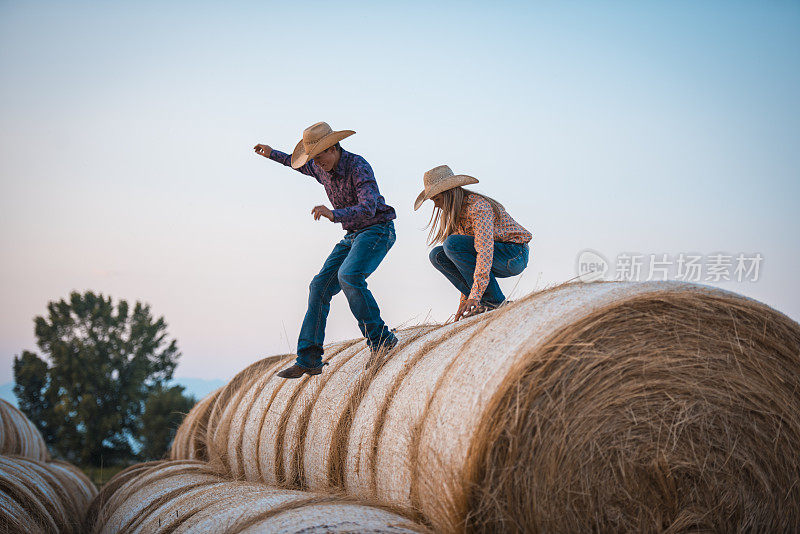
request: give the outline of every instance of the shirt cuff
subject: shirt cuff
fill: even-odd
[[[474,283],[470,294],[468,298],[473,299],[480,303],[486,288],[478,289]]]
[[[342,219],[345,214],[343,209],[334,209],[332,210],[333,216],[333,222],[336,223],[341,223]]]

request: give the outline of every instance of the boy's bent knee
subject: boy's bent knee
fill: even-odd
[[[318,275],[314,277],[309,285],[309,295],[316,297],[322,297],[326,290],[330,291],[331,281],[329,277],[324,277]]]
[[[354,287],[358,287],[364,285],[365,277],[363,273],[340,270],[338,276],[339,283],[342,288]]]

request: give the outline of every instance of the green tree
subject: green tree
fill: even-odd
[[[160,387],[151,392],[147,398],[141,423],[141,433],[142,448],[139,454],[141,459],[145,461],[162,459],[168,450],[179,426],[185,416],[189,412],[196,402],[195,397],[184,395],[184,386],[173,386],[166,388]]]
[[[46,360],[27,350],[14,359],[15,393],[20,402],[20,409],[33,420],[53,450],[63,458],[86,465],[99,465],[102,460],[105,464],[132,459],[147,396],[170,380],[180,355],[176,341],[167,339],[164,317],[153,320],[149,306],[137,302],[132,312],[125,300],[120,300],[115,307],[110,299],[89,290],[83,294],[72,291],[68,301],[48,302],[48,317],[37,316],[34,320],[37,343]]]
[[[47,388],[48,374],[48,365],[34,353],[24,350],[21,355],[14,360],[13,367],[16,383],[14,390],[20,408],[42,433],[46,443],[53,443],[57,437],[52,433],[53,429],[48,423],[48,419],[55,403],[54,394]],[[18,387],[20,383],[25,384],[24,388]]]

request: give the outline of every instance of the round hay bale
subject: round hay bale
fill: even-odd
[[[225,386],[217,397],[209,417],[205,443],[207,448],[209,462],[222,467],[228,471],[232,470],[227,452],[227,444],[230,432],[230,426],[233,422],[233,414],[238,406],[239,402],[251,384],[265,374],[272,374],[270,371],[290,356],[282,355],[264,358],[252,364],[239,373]]]
[[[356,411],[349,434],[344,461],[345,484],[349,492],[362,498],[372,496],[382,501],[405,507],[412,507],[411,495],[412,471],[416,458],[415,440],[419,435],[419,425],[425,413],[427,403],[435,392],[439,380],[456,354],[443,353],[437,349],[446,343],[455,346],[463,346],[474,334],[478,322],[460,322],[434,331],[416,340],[391,359],[369,385]]]
[[[229,436],[230,440],[240,443],[236,446],[243,451],[242,458],[242,468],[244,472],[244,479],[252,481],[263,481],[258,460],[258,448],[264,416],[270,409],[271,404],[278,391],[286,384],[285,380],[276,379],[275,372],[264,374],[263,380],[259,380],[255,389],[255,397],[247,414],[240,435]],[[287,363],[291,360],[287,358],[283,363]]]
[[[310,502],[301,507],[294,507],[268,517],[255,519],[247,526],[234,532],[242,534],[256,534],[264,532],[328,533],[378,534],[402,534],[428,532],[425,528],[391,512],[379,508],[350,503],[343,503],[332,501]]]
[[[234,478],[244,478],[274,484],[284,479],[277,466],[281,464],[272,460],[278,452],[279,445],[283,432],[278,429],[285,426],[286,421],[285,410],[279,410],[274,403],[282,404],[296,391],[301,391],[312,377],[305,377],[292,383],[288,383],[282,379],[276,379],[275,373],[295,359],[294,354],[282,357],[262,373],[253,375],[252,379],[240,381],[240,393],[230,393],[229,406],[219,408],[226,413],[221,419],[229,418],[231,421],[220,423],[228,429],[226,451],[215,451],[216,456],[226,458],[226,467],[228,474]],[[328,347],[326,360],[350,347],[354,342],[350,342],[343,344],[334,344]],[[258,456],[262,448],[270,460],[263,463],[270,468],[262,473]],[[221,441],[212,445],[220,447]]]
[[[7,455],[17,455],[44,461],[50,458],[42,435],[32,422],[18,409],[4,400],[0,399],[0,454]]]
[[[227,459],[228,471],[233,478],[242,478],[244,474],[244,460],[242,446],[242,433],[252,408],[268,379],[286,365],[294,357],[290,355],[276,359],[271,366],[264,368],[263,372],[253,374],[252,378],[244,383],[240,388],[241,392],[231,413],[230,420],[227,425],[227,440],[222,441],[221,446],[226,447],[224,455]]]
[[[361,353],[359,342],[341,345],[329,351],[324,360],[330,362],[329,367],[335,368],[333,373],[314,376],[305,376],[300,379],[288,381],[278,390],[261,421],[261,429],[256,458],[259,464],[262,480],[270,484],[287,484],[284,459],[284,452],[285,434],[290,415],[297,401],[310,384],[312,390],[331,377],[342,373],[335,373],[345,362],[349,362],[354,355]]]
[[[51,532],[76,533],[81,532],[83,517],[91,499],[97,493],[91,482],[74,468],[62,462],[52,464],[20,456],[0,456],[0,525],[8,532]]]
[[[205,461],[209,459],[205,442],[209,418],[217,398],[223,388],[218,388],[196,403],[184,419],[177,431],[170,448],[169,459],[173,460],[182,459],[195,459]]]
[[[204,507],[196,506],[192,508],[197,511],[173,530],[174,534],[202,532],[225,532],[229,534],[274,532],[279,533],[377,533],[396,534],[425,533],[430,532],[427,528],[395,512],[378,507],[365,505],[337,495],[317,495],[284,489],[270,488],[256,484],[239,483],[234,493]]]
[[[324,490],[343,487],[343,468],[345,460],[351,452],[348,448],[348,436],[357,409],[368,386],[380,372],[385,362],[376,362],[365,370],[365,365],[372,357],[369,349],[363,348],[341,367],[339,371],[330,375],[309,414],[307,428],[304,438],[304,454],[303,461],[305,486],[313,490]],[[396,332],[398,344],[390,356],[394,359],[404,352],[409,345],[430,332],[433,328],[429,324]],[[365,499],[373,496],[363,495]]]
[[[114,488],[103,495],[103,503],[93,523],[87,525],[87,531],[95,533],[134,533],[223,532],[234,533],[258,527],[288,512],[300,510],[299,517],[303,519],[292,524],[285,516],[276,523],[281,529],[261,528],[259,532],[425,532],[425,528],[389,510],[371,507],[334,495],[318,495],[302,492],[268,487],[261,484],[227,480],[221,477],[206,463],[191,461],[154,462],[119,473],[122,483],[113,479],[109,482]],[[318,507],[324,504],[336,504],[338,508],[328,510],[335,515],[322,516]],[[301,513],[307,507],[309,513]]]
[[[361,402],[358,424],[373,429],[372,435],[354,427],[348,447],[347,489],[357,495],[375,493],[378,498],[422,511],[438,531],[483,530],[529,531],[652,530],[702,528],[729,530],[745,525],[772,531],[800,525],[800,485],[796,484],[800,449],[800,326],[759,302],[709,287],[678,282],[632,283],[565,284],[530,296],[500,310],[443,328],[433,345],[407,348],[419,351],[389,389],[370,389]],[[362,450],[360,465],[352,461]]]
[[[94,532],[116,533],[121,532],[135,532],[151,512],[185,492],[198,486],[224,482],[219,473],[204,462],[189,460],[179,460],[153,463],[148,468],[137,471],[133,477],[130,472],[124,475],[125,481],[116,487],[114,491],[104,495],[105,501],[92,528]]]
[[[47,468],[57,477],[61,485],[78,505],[82,514],[98,492],[94,484],[84,472],[74,465],[64,461],[52,460],[46,463]]]
[[[403,344],[389,353],[388,359],[365,371],[368,353],[362,343],[331,357],[331,364],[321,376],[288,382],[271,375],[261,381],[240,436],[228,437],[243,443],[244,477],[315,490],[338,486],[361,498],[375,498],[411,512],[418,509],[439,531],[488,530],[526,531],[731,529],[796,530],[800,527],[800,325],[766,305],[740,295],[707,286],[681,282],[575,282],[539,291],[497,310],[442,327],[401,331]]]
[[[319,398],[331,377],[342,376],[347,374],[339,370],[353,361],[353,357],[362,352],[363,340],[354,340],[344,345],[340,352],[327,351],[326,358],[329,364],[330,373],[324,373],[313,380],[306,380],[303,387],[290,404],[289,408],[283,411],[277,437],[274,442],[279,459],[276,463],[277,478],[281,483],[291,487],[305,487],[305,446],[309,425],[313,426],[311,421],[314,408],[323,405],[325,401],[318,405]],[[260,455],[258,461],[263,461]]]
[[[418,477],[429,482],[419,486],[420,503],[426,506],[437,490],[434,478],[448,471],[445,466],[462,463],[460,491],[450,492],[443,508],[452,511],[447,523],[487,529],[562,531],[798,531],[800,520],[800,325],[762,303],[728,292],[679,284],[655,284],[656,290],[608,283],[553,293],[552,302],[576,304],[586,292],[607,290],[608,302],[558,328],[549,327],[548,335],[526,341],[477,422],[466,455],[453,455],[452,443],[436,443],[437,436],[465,427],[458,421],[448,421],[445,399],[465,403],[482,401],[459,394],[474,384],[476,370],[458,361],[429,407],[422,429]],[[483,339],[502,335],[502,330],[489,327]]]
[[[258,484],[225,480],[198,485],[182,493],[151,512],[142,522],[138,531],[143,533],[156,532],[172,532],[180,528],[184,528],[187,521],[196,520],[198,514],[203,513],[210,507],[225,503],[224,507],[245,506],[252,502],[255,496],[275,494],[286,490],[279,490]],[[222,512],[213,518],[217,529],[210,529],[205,531],[224,531],[225,522],[233,522],[230,514]],[[196,531],[204,532],[203,528]]]
[[[151,461],[133,465],[126,468],[115,475],[103,485],[101,489],[91,502],[86,513],[84,523],[84,530],[87,532],[96,532],[98,528],[105,523],[110,509],[107,504],[112,495],[116,493],[119,488],[154,467],[163,464],[163,460]]]

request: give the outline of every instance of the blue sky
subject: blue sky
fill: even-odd
[[[431,208],[411,209],[426,170],[442,163],[482,180],[476,189],[497,198],[533,235],[530,266],[520,277],[500,282],[504,289],[517,295],[574,277],[577,253],[589,247],[612,259],[621,252],[664,254],[761,253],[760,280],[712,284],[756,298],[800,320],[797,200],[800,196],[800,8],[796,2],[498,2],[494,3],[252,2],[4,2],[0,3],[0,277],[0,383],[10,380],[13,355],[35,348],[32,318],[45,312],[47,302],[87,288],[133,302],[140,299],[165,318],[183,353],[176,375],[224,380],[258,357],[293,350],[305,308],[308,284],[343,231],[336,225],[311,219],[310,208],[327,200],[321,185],[251,153],[257,141],[290,152],[305,127],[318,120],[358,132],[343,144],[370,161],[387,202],[396,208],[398,241],[369,283],[390,326],[432,318],[443,321],[457,306],[458,294],[428,263],[425,227]],[[360,335],[342,294],[334,298],[327,340]]]

